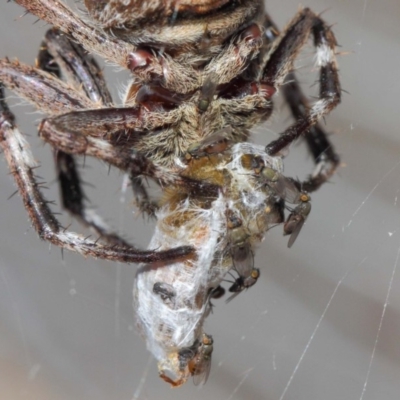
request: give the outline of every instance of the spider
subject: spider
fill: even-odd
[[[340,161],[318,121],[340,103],[341,92],[335,54],[336,40],[329,26],[309,8],[300,9],[281,34],[265,10],[262,0],[180,0],[143,2],[138,0],[84,0],[87,16],[81,18],[58,0],[15,0],[25,9],[53,26],[46,35],[34,67],[4,59],[0,60],[0,143],[33,225],[42,239],[85,255],[111,260],[140,263],[134,290],[134,303],[138,326],[145,338],[149,349],[157,359],[161,377],[175,387],[182,384],[191,376],[205,382],[210,369],[213,340],[203,330],[203,323],[211,309],[211,301],[226,273],[234,266],[239,275],[239,292],[255,283],[253,249],[271,226],[284,222],[284,209],[291,211],[284,225],[284,233],[290,235],[289,246],[293,244],[310,210],[309,193],[316,190],[333,175]],[[137,249],[110,229],[99,216],[85,208],[83,189],[75,159],[79,156],[93,156],[129,174],[137,206],[142,212],[157,218],[157,227],[148,251]],[[26,99],[47,116],[39,126],[39,136],[54,148],[63,207],[100,235],[95,241],[63,228],[48,206],[35,176],[36,162],[5,101],[3,86]],[[272,97],[278,90],[282,91],[295,119],[294,123],[264,148],[248,142],[251,128],[269,118],[273,108]],[[295,59],[311,34],[316,48],[320,86],[319,99],[310,106],[292,72]],[[314,171],[303,183],[283,176],[282,157],[287,147],[299,137],[304,137],[316,164]],[[91,53],[131,71],[131,77],[121,108],[113,102],[100,69]],[[155,202],[148,193],[143,178],[153,179],[162,189],[162,198]]]

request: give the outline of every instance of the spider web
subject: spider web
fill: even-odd
[[[269,232],[255,255],[262,276],[255,286],[226,305],[223,300],[215,300],[216,306],[206,325],[206,331],[213,335],[215,343],[211,375],[205,387],[197,388],[190,382],[180,389],[172,390],[158,378],[155,363],[146,351],[143,341],[135,332],[132,310],[132,286],[136,266],[98,262],[67,253],[61,259],[59,250],[40,242],[29,226],[19,198],[5,199],[15,190],[1,162],[0,226],[0,391],[5,398],[76,399],[262,399],[275,400],[346,399],[357,400],[398,398],[400,373],[400,281],[398,268],[400,253],[400,142],[395,122],[400,86],[398,78],[400,29],[396,20],[400,7],[396,0],[358,0],[350,3],[333,0],[308,0],[305,4],[317,12],[326,10],[323,18],[332,22],[342,51],[351,53],[340,58],[342,85],[350,94],[343,94],[343,103],[327,119],[327,129],[334,133],[333,141],[345,165],[333,179],[312,197],[313,211],[295,245],[289,250],[279,227]],[[152,231],[152,225],[133,215],[130,192],[122,189],[123,176],[95,161],[88,160],[82,174],[95,188],[86,188],[93,205],[138,244],[146,246]],[[32,26],[33,18],[14,19],[21,12],[14,4],[0,4],[1,56],[19,56],[23,62],[32,63],[46,26],[42,23]],[[55,181],[49,148],[38,141],[32,124],[41,117],[22,106],[15,108],[22,130],[28,134],[36,158],[44,161],[39,173],[47,182]],[[293,146],[286,163],[286,175],[304,177],[313,166],[302,145]],[[286,109],[278,104],[272,123],[256,130],[256,142],[266,143],[290,123]],[[280,27],[296,13],[299,1],[268,0],[268,10]],[[312,83],[310,48],[300,60],[299,77],[306,88]],[[115,99],[127,75],[107,70]],[[50,199],[59,199],[55,183],[45,195]]]

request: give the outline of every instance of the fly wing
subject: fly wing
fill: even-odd
[[[193,382],[195,386],[204,385],[207,381],[210,373],[211,367],[212,358],[210,354],[207,358],[203,358],[203,359],[199,361],[199,363],[194,372],[193,378]]]
[[[300,218],[294,222],[292,227],[291,230],[284,234],[290,234],[290,237],[288,243],[288,248],[291,248],[298,236],[304,224],[305,220],[304,218]]]
[[[298,204],[299,202],[301,192],[298,189],[293,180],[280,175],[276,182],[270,183],[269,185],[275,192],[278,196],[287,202],[291,204]]]
[[[201,88],[200,93],[200,97],[198,105],[200,111],[205,112],[210,104],[212,102],[217,89],[218,83],[218,75],[215,73],[210,73],[205,80]]]
[[[202,343],[196,356],[193,361],[195,364],[194,368],[192,372],[193,377],[193,381],[196,386],[200,384],[205,384],[209,376],[211,368],[213,347],[213,340],[211,336],[203,333]]]
[[[239,276],[245,277],[250,274],[254,266],[254,258],[253,253],[251,250],[251,245],[247,242],[242,245],[233,245],[231,248],[231,253],[234,270],[235,269]]]
[[[232,141],[232,134],[231,136],[232,128],[230,127],[226,127],[206,137],[200,142],[194,144],[188,148],[188,153],[192,156],[197,157],[201,157],[207,155],[219,153],[223,153],[230,145]]]
[[[305,202],[298,205],[289,216],[288,220],[284,223],[284,235],[290,235],[288,243],[289,249],[293,245],[299,234],[305,222],[305,221],[311,210],[311,205],[309,202]]]
[[[232,128],[229,126],[215,132],[203,139],[200,144],[202,150],[215,144],[216,143],[225,141],[229,144],[232,140]]]

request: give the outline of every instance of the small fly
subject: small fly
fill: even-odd
[[[211,367],[212,356],[213,348],[213,340],[212,336],[207,334],[203,333],[202,340],[198,349],[198,351],[194,358],[189,362],[188,366],[191,373],[193,377],[193,381],[196,386],[207,382],[210,373]]]

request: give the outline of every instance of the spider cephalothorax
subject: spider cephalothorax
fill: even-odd
[[[211,309],[210,299],[223,293],[220,283],[231,268],[238,274],[230,290],[235,295],[255,284],[260,273],[254,264],[254,248],[269,227],[284,222],[284,210],[291,211],[284,225],[284,233],[290,235],[289,246],[293,244],[311,209],[308,192],[316,190],[334,173],[339,161],[326,135],[317,122],[340,102],[340,92],[335,55],[336,42],[333,33],[320,17],[307,8],[300,10],[281,35],[266,13],[262,0],[156,0],[144,2],[140,0],[84,0],[87,14],[83,20],[60,2],[51,0],[16,0],[28,11],[54,26],[46,34],[35,68],[5,59],[0,60],[0,80],[4,86],[26,99],[47,115],[38,128],[40,137],[54,148],[63,204],[68,211],[99,234],[100,238],[94,241],[64,229],[51,212],[39,189],[34,173],[36,165],[2,93],[0,99],[0,141],[29,215],[41,238],[79,253],[112,260],[141,263],[134,289],[134,301],[138,325],[159,364],[160,376],[176,387],[193,375],[197,382],[206,380],[210,369],[213,339],[203,332],[203,323]],[[138,250],[108,228],[98,216],[86,209],[75,160],[76,156],[93,156],[129,174],[137,205],[142,211],[159,219],[149,250]],[[247,143],[251,128],[269,117],[272,111],[272,96],[281,88],[296,121],[275,140],[264,147]],[[311,34],[317,51],[317,66],[320,71],[320,96],[314,104],[309,105],[292,72],[295,58]],[[300,182],[283,176],[282,153],[291,143],[301,136],[305,137],[317,167],[307,180]],[[121,107],[113,102],[99,67],[90,52],[131,71],[131,78]],[[141,177],[151,178],[163,189],[159,200],[150,199]]]

